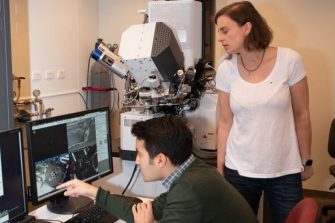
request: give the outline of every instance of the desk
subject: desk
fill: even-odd
[[[47,209],[47,205],[44,205],[29,213],[29,215],[35,216],[37,220],[38,219],[42,219],[57,220],[63,222],[67,221],[68,220],[72,217],[72,214],[55,214],[51,212]],[[145,202],[146,201],[151,201],[153,200],[148,198],[138,197]],[[118,223],[126,223],[126,222],[122,220],[119,220],[115,222]]]
[[[38,219],[42,219],[57,220],[63,222],[67,221],[68,220],[72,217],[72,214],[66,214],[62,215],[58,214],[55,214],[49,211],[48,210],[46,205],[43,206],[29,213],[29,215],[35,216],[37,220]],[[126,222],[122,220],[119,220],[115,222],[118,223],[126,223]]]

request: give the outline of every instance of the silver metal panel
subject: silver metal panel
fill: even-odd
[[[11,59],[10,36],[9,10],[9,0],[0,0],[0,59],[1,57],[0,64],[0,109],[1,107],[0,116],[0,130],[5,130],[13,127],[13,116],[12,93],[12,78]]]

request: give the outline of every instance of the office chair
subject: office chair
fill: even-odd
[[[305,198],[302,200],[297,204],[293,208],[286,219],[285,223],[316,223],[319,221],[320,215],[320,205],[314,199],[310,198]]]
[[[331,157],[335,158],[335,119],[333,119],[333,120],[330,127],[328,142],[328,152]],[[327,216],[329,210],[335,210],[335,204],[333,205],[325,205],[322,207],[322,211],[323,215]],[[335,177],[335,165],[331,165],[329,168],[329,171],[331,175]],[[331,217],[327,220],[327,223],[330,223],[335,222],[335,216]],[[334,183],[330,186],[329,190],[331,190],[335,188],[335,183]]]

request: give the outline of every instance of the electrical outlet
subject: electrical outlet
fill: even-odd
[[[45,78],[48,80],[50,80],[55,78],[55,71],[53,70],[47,70],[45,73]]]
[[[63,69],[61,69],[57,71],[57,79],[64,79],[65,77],[65,70]]]
[[[42,72],[40,71],[35,71],[33,72],[32,73],[32,80],[41,80],[42,78]]]

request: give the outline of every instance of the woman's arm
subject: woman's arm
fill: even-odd
[[[309,107],[309,96],[307,79],[306,77],[294,85],[290,88],[295,125],[300,153],[302,161],[306,160],[311,159],[311,137],[312,137],[310,116]],[[313,175],[313,171],[312,166],[305,166],[302,175],[302,180],[306,180]]]
[[[218,122],[217,141],[217,168],[220,174],[224,175],[223,171],[225,160],[226,149],[227,139],[232,125],[233,119],[233,114],[230,107],[229,100],[229,95],[231,94],[218,90],[218,98],[219,118]]]

